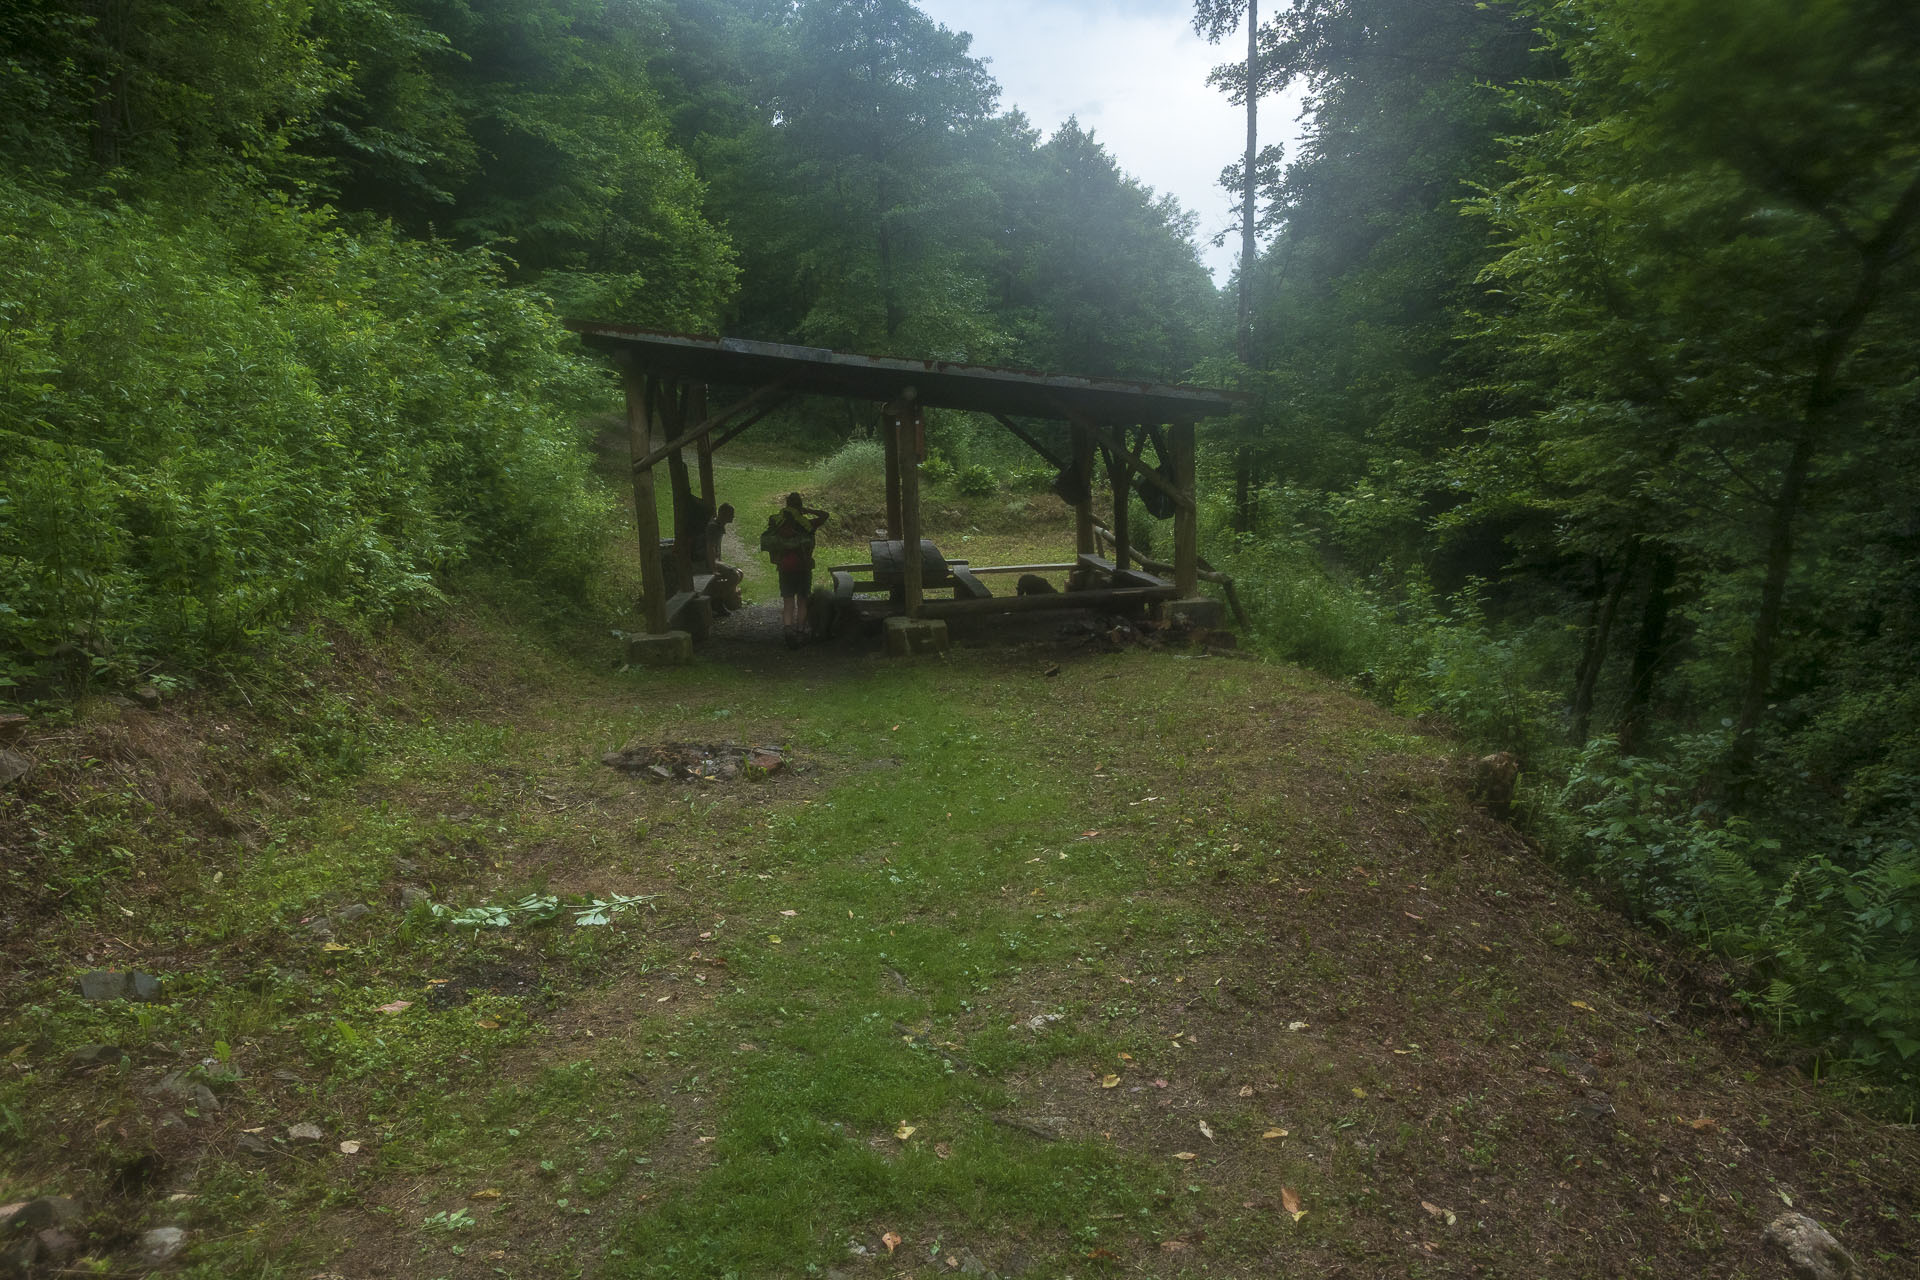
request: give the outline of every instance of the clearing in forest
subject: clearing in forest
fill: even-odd
[[[39,765],[6,797],[7,821],[35,827],[38,892],[10,902],[0,1041],[0,1201],[71,1196],[73,1252],[137,1274],[146,1231],[181,1227],[185,1249],[160,1270],[205,1277],[1291,1276],[1781,1276],[1786,1266],[1762,1235],[1789,1206],[1821,1220],[1875,1276],[1912,1275],[1920,1244],[1919,1139],[1825,1094],[1732,1007],[1726,982],[1600,908],[1464,798],[1459,748],[1299,671],[1244,658],[1091,648],[1050,638],[902,663],[832,648],[735,650],[672,673],[611,672],[591,639],[542,634],[510,611],[470,605],[373,642],[332,635],[314,687],[221,706],[88,707],[76,728],[28,744]],[[165,984],[156,1002],[84,999],[75,979],[92,969],[148,972]]]

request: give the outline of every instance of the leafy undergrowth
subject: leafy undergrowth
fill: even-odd
[[[1880,1275],[1910,1274],[1920,1245],[1920,1139],[1824,1095],[1739,1021],[1722,984],[1596,907],[1465,802],[1449,746],[1315,678],[1275,665],[1163,653],[1093,655],[1043,643],[905,664],[827,648],[659,673],[612,673],[591,637],[567,646],[472,604],[373,641],[337,634],[315,651],[313,687],[148,709],[99,705],[78,725],[28,736],[37,769],[4,797],[9,884],[0,1030],[0,1200],[66,1193],[87,1209],[84,1249],[108,1271],[138,1273],[136,1237],[153,1225],[188,1228],[180,1275],[306,1277],[937,1275],[1772,1276],[1761,1232],[1788,1203],[1819,1218]],[[715,784],[649,783],[600,759],[633,741],[779,744],[793,767]],[[85,1002],[74,979],[100,967],[145,970],[167,983],[159,1003]],[[453,925],[433,908],[514,907],[504,928]],[[565,907],[642,898],[585,927]],[[123,1048],[125,1062],[82,1066],[76,1050]]]

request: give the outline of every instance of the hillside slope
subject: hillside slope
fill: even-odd
[[[934,1275],[1775,1276],[1786,1273],[1762,1232],[1789,1205],[1822,1220],[1876,1276],[1920,1275],[1920,1138],[1824,1096],[1731,1009],[1723,982],[1602,910],[1466,801],[1454,747],[1312,676],[1260,662],[1049,641],[902,665],[855,650],[722,647],[681,673],[609,672],[597,639],[539,634],[514,613],[472,605],[380,638],[315,641],[314,687],[152,709],[95,704],[86,724],[23,742],[37,768],[1,799],[12,883],[0,1001],[0,1202],[56,1193],[79,1201],[74,1248],[137,1275],[143,1231],[184,1227],[180,1275],[313,1277]],[[602,763],[611,751],[731,743],[780,747],[780,768],[708,781],[658,781]],[[94,968],[149,971],[166,983],[159,1003],[83,1000],[75,978]],[[507,908],[505,927],[449,925],[433,906]],[[599,900],[610,921],[576,928],[568,904]]]

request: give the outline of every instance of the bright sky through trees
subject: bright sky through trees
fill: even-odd
[[[1193,32],[1191,0],[919,0],[919,7],[938,23],[973,34],[972,55],[989,61],[989,70],[1003,88],[1002,109],[1017,107],[1047,133],[1073,115],[1106,146],[1123,169],[1160,192],[1171,193],[1200,216],[1198,231],[1204,258],[1218,283],[1227,280],[1239,251],[1236,237],[1215,248],[1210,239],[1235,225],[1238,196],[1218,186],[1220,170],[1238,159],[1244,146],[1244,112],[1206,82],[1213,67],[1245,51],[1243,42],[1211,47]],[[1290,93],[1285,103],[1262,103],[1262,140],[1285,139],[1291,156],[1297,131],[1298,97]]]

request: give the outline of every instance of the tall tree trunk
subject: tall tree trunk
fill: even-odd
[[[1663,548],[1656,552],[1639,634],[1636,640],[1630,683],[1629,705],[1619,727],[1618,735],[1622,754],[1634,754],[1648,724],[1658,671],[1664,654],[1667,623],[1677,563],[1672,553]]]
[[[1641,542],[1636,538],[1629,546],[1624,560],[1610,588],[1605,588],[1605,560],[1597,559],[1594,610],[1588,629],[1587,643],[1577,675],[1572,707],[1572,741],[1577,746],[1584,745],[1589,736],[1593,703],[1600,676],[1605,667],[1611,632],[1626,588],[1630,582],[1641,550]]]
[[[1858,243],[1862,265],[1853,296],[1823,338],[1814,377],[1807,394],[1802,424],[1769,511],[1767,559],[1747,672],[1727,764],[1730,783],[1737,791],[1750,778],[1757,754],[1757,730],[1767,708],[1773,660],[1793,558],[1795,527],[1810,470],[1832,409],[1839,398],[1839,387],[1848,349],[1876,305],[1887,266],[1898,256],[1908,231],[1920,217],[1920,176],[1915,177],[1871,239]]]
[[[1257,258],[1256,226],[1257,176],[1258,27],[1257,0],[1248,0],[1247,13],[1246,114],[1246,144],[1243,176],[1241,253],[1239,270],[1236,351],[1241,366],[1251,368],[1253,361],[1251,289]],[[1256,525],[1255,496],[1255,455],[1252,443],[1242,442],[1236,450],[1234,528],[1238,533],[1251,533]]]

